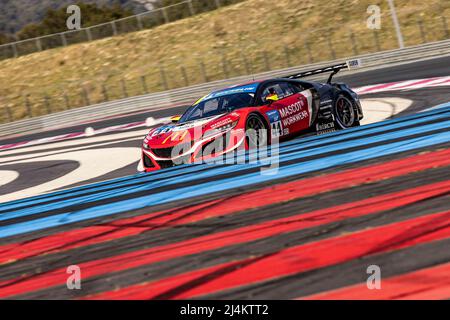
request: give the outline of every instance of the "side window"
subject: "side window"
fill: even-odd
[[[265,98],[273,88],[272,92],[275,91],[279,98],[280,99],[282,99],[288,97],[292,95],[300,92],[304,90],[304,89],[299,83],[298,85],[293,83],[287,82],[278,82],[280,83],[272,84],[270,85],[265,88],[262,94],[262,102],[265,103]]]
[[[202,117],[202,110],[200,108],[196,108],[189,117],[192,119],[197,119]]]
[[[275,92],[281,100],[283,97],[283,92],[278,83],[274,84],[272,84],[268,86],[263,90],[262,94],[261,98],[262,97],[263,102],[265,102],[265,98],[269,95],[269,93]]]
[[[306,89],[300,84],[294,83],[286,83],[287,86],[291,88],[290,89],[293,93],[294,94],[298,93]]]
[[[203,116],[208,116],[211,114],[212,114],[218,109],[219,105],[219,100],[217,97],[216,99],[212,99],[205,102],[203,108]]]
[[[294,88],[291,84],[286,82],[282,82],[281,84],[280,82],[280,86],[283,91],[284,95],[284,97],[287,97],[296,93],[295,89]]]
[[[292,87],[293,86],[299,90],[298,92],[299,92],[309,89],[313,87],[311,84],[305,83],[299,84],[301,83],[291,83]]]
[[[266,103],[266,97],[271,93],[275,92],[277,95],[279,99],[283,99],[300,91],[297,89],[289,83],[285,82],[278,82],[280,83],[276,83],[268,85],[263,91],[261,95],[261,99],[264,104]]]
[[[208,100],[204,102],[203,107],[203,111],[201,115],[201,117],[208,117],[213,115],[216,114],[220,106],[219,104],[220,102],[220,98],[216,98],[214,99]]]

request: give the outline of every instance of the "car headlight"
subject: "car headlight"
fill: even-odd
[[[219,127],[217,128],[212,129],[208,131],[204,134],[204,137],[207,137],[215,135],[219,133],[227,131],[234,128],[237,125],[238,121],[237,119],[236,121],[235,121]]]
[[[142,145],[144,149],[149,150],[150,148],[149,144],[147,143],[143,143],[143,145]]]

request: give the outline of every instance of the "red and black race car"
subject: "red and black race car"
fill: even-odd
[[[291,138],[302,134],[321,133],[358,126],[363,116],[362,108],[356,93],[343,83],[331,83],[332,76],[342,69],[348,68],[358,62],[351,61],[324,68],[303,72],[285,77],[265,80],[234,86],[213,92],[201,98],[188,108],[183,115],[172,117],[172,124],[162,126],[152,129],[144,139],[142,147],[142,159],[139,167],[144,171],[151,171],[165,168],[184,163],[200,162],[241,149],[247,150],[253,147],[258,147]],[[297,79],[325,72],[331,72],[327,83],[311,82]]]

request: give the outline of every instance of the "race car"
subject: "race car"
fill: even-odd
[[[262,147],[301,135],[310,134],[319,134],[359,126],[363,113],[358,95],[343,83],[332,83],[332,77],[342,69],[346,69],[359,64],[357,60],[278,78],[268,79],[234,86],[213,92],[201,98],[189,107],[182,115],[172,117],[172,123],[152,129],[145,138],[142,145],[142,157],[139,167],[141,171],[152,171],[166,168],[185,163],[197,163],[241,149],[247,150]],[[326,72],[331,72],[327,82],[323,83],[301,80],[301,78]]]

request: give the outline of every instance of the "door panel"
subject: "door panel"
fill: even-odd
[[[270,121],[272,132],[272,137],[288,135],[306,129],[310,127],[310,119],[312,99],[310,90],[299,91],[299,89],[287,82],[281,81],[280,82],[272,83],[266,87],[262,94],[263,98],[269,90],[275,91],[278,96],[279,100],[268,105],[266,113]]]
[[[309,121],[308,102],[306,98],[303,94],[297,93],[286,98],[282,99],[276,103],[276,107],[280,114],[281,122],[283,128],[287,128],[289,131],[289,133],[294,133],[301,130],[309,128]]]

